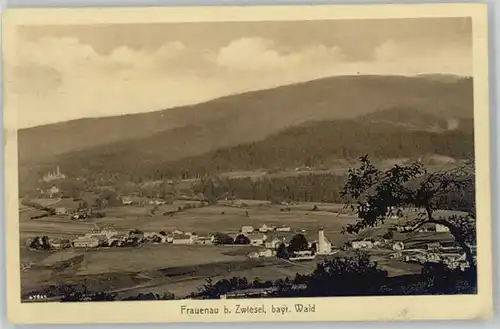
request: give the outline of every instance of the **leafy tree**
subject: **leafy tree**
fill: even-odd
[[[278,247],[276,251],[276,256],[279,258],[285,259],[289,259],[290,255],[289,256],[289,252],[285,244],[283,243],[281,243]]]
[[[34,238],[30,244],[30,248],[34,249],[39,250],[43,249],[42,245],[40,241],[40,239],[38,236]]]
[[[317,252],[317,245],[316,243],[312,243],[310,250],[311,250],[313,254],[316,254]]]
[[[223,245],[228,244],[232,244],[234,243],[234,239],[230,236],[224,233],[216,233],[214,236],[214,244]]]
[[[42,236],[42,238],[41,245],[42,249],[46,250],[50,249],[50,244],[48,236]]]
[[[313,273],[302,280],[306,285],[306,289],[302,292],[306,296],[345,296],[368,295],[376,295],[387,278],[387,272],[377,268],[377,264],[370,262],[369,256],[363,253],[360,253],[353,257],[341,258],[335,258],[319,263]]]
[[[196,295],[202,297],[212,299],[220,298],[220,296],[229,292],[239,290],[247,289],[251,287],[251,285],[246,278],[233,277],[229,279],[223,279],[215,283],[213,282],[212,278],[208,278],[205,284],[201,287]]]
[[[295,234],[297,235],[293,236],[290,242],[288,249],[291,252],[301,251],[306,250],[310,247],[306,238],[303,234]]]
[[[160,231],[159,234],[163,236],[166,236],[167,235],[165,231]]]
[[[356,233],[363,229],[376,226],[384,222],[384,219],[391,215],[393,209],[407,208],[415,210],[416,214],[415,218],[409,221],[414,231],[426,224],[441,224],[448,228],[455,240],[463,250],[470,265],[469,275],[471,280],[475,280],[476,274],[476,266],[471,247],[475,242],[475,202],[469,208],[469,216],[453,216],[449,218],[436,218],[435,213],[439,206],[443,196],[469,188],[474,181],[474,168],[472,164],[468,163],[446,171],[439,171],[428,173],[421,163],[417,162],[407,165],[395,165],[387,170],[380,170],[373,165],[367,155],[360,158],[360,167],[348,170],[348,179],[341,192],[342,197],[346,200],[346,207],[357,210],[359,219],[355,224],[349,224],[343,232]]]
[[[234,241],[234,244],[250,244],[250,239],[245,235],[243,234],[239,234]]]

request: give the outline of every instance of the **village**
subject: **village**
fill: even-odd
[[[270,263],[261,269],[270,279],[282,277],[281,264],[290,264],[290,275],[300,272],[308,274],[317,263],[330,258],[346,257],[362,251],[395,275],[414,273],[427,263],[440,263],[452,269],[464,269],[468,267],[465,255],[453,239],[447,227],[437,224],[424,225],[416,229],[409,224],[407,216],[399,211],[388,217],[384,225],[357,235],[342,235],[341,227],[356,220],[355,214],[341,214],[341,207],[337,204],[286,202],[275,203],[261,200],[239,200],[224,198],[210,202],[201,196],[187,194],[174,200],[167,200],[155,194],[146,196],[135,193],[122,193],[106,199],[93,192],[80,193],[77,197],[68,197],[58,186],[60,181],[67,181],[67,177],[58,168],[44,176],[42,181],[49,184],[47,188],[38,190],[39,196],[20,200],[22,247],[35,253],[22,252],[21,271],[31,278],[48,266],[52,268],[73,268],[85,278],[90,268],[100,267],[108,252],[116,255],[117,267],[129,272],[126,256],[132,251],[140,261],[133,269],[140,272],[152,270],[161,266],[197,268],[205,266],[216,267],[234,261],[249,268],[240,274],[255,273],[251,268]],[[34,281],[24,288],[30,291],[47,283]],[[88,261],[81,266],[71,260],[84,255]],[[50,258],[54,259],[41,266],[35,260],[41,257]],[[183,295],[194,288],[184,284],[179,288]],[[44,300],[44,295],[30,294],[28,299]],[[135,284],[127,284],[128,289],[134,289]],[[57,275],[47,280],[59,280]],[[170,283],[168,290],[174,289]]]
[[[388,252],[387,257],[405,262],[410,262],[423,264],[428,262],[443,263],[452,268],[459,268],[464,269],[468,267],[466,259],[459,246],[452,242],[430,242],[423,246],[407,248],[402,240],[396,241],[392,239],[393,234],[387,234],[382,237],[352,240],[341,246],[335,246],[326,238],[323,228],[319,228],[316,239],[298,247],[294,247],[287,256],[280,255],[278,249],[282,246],[290,250],[292,240],[298,236],[304,239],[305,230],[292,230],[290,226],[278,226],[264,224],[258,228],[248,225],[242,226],[238,232],[219,232],[205,236],[201,236],[194,232],[184,232],[180,230],[175,230],[171,232],[146,232],[136,229],[126,233],[121,233],[111,228],[100,228],[96,225],[92,231],[79,236],[71,240],[58,237],[35,237],[26,239],[26,246],[33,249],[44,250],[59,250],[68,248],[83,249],[89,251],[100,248],[136,248],[144,244],[203,245],[233,245],[259,247],[256,251],[249,252],[247,256],[252,259],[270,257],[286,258],[290,261],[304,261],[313,260],[318,256],[334,255],[339,251],[383,251]],[[440,232],[446,232],[446,228],[438,225],[432,230]],[[404,232],[405,227],[399,226],[393,230]],[[419,231],[424,232],[425,228]]]

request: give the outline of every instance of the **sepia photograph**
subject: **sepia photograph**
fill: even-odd
[[[378,315],[382,318],[486,317],[491,311],[491,268],[486,10],[482,5],[352,6],[345,9],[323,6],[252,8],[89,9],[13,10],[4,15],[4,61],[7,258],[11,317],[28,323],[54,321],[84,322],[83,314],[95,314],[97,321],[157,321],[249,321],[336,320],[329,309],[342,304],[352,309],[341,319],[362,320],[387,301],[405,307],[392,313],[387,307]],[[426,297],[413,316],[411,298]],[[433,308],[449,300],[449,310]],[[147,319],[154,308],[165,313]]]

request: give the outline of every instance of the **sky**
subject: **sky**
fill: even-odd
[[[282,22],[244,22],[136,24],[22,27],[18,29],[15,57],[6,59],[3,65],[11,83],[8,91],[16,95],[18,111],[18,126],[23,128],[81,118],[110,116],[153,111],[202,102],[222,96],[273,87],[330,76],[359,74],[406,75],[437,73],[472,76],[472,33],[471,20],[467,18],[416,18],[411,19],[345,20]]]

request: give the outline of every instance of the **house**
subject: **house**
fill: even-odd
[[[173,234],[182,235],[184,235],[184,232],[179,230],[175,230],[171,233]]]
[[[180,234],[173,234],[173,238],[172,243],[175,244],[193,244],[194,242],[193,236],[192,235]]]
[[[362,241],[352,241],[352,248],[357,249],[369,249],[373,248],[373,242],[365,240],[360,240]]]
[[[403,250],[404,248],[404,243],[401,241],[399,241],[395,243],[392,247],[393,250],[396,251]]]
[[[197,244],[213,244],[215,239],[214,235],[209,237],[198,237],[195,242]]]
[[[28,238],[25,242],[25,246],[28,247],[32,246],[31,245],[35,239],[33,238]]]
[[[292,229],[288,226],[284,226],[280,227],[277,227],[275,230],[279,232],[290,232],[291,230]]]
[[[261,233],[255,233],[251,234],[247,234],[247,238],[248,237],[250,241],[250,245],[258,246],[263,245],[265,240],[266,240],[266,235]]]
[[[445,226],[440,224],[436,224],[435,227],[436,232],[449,232],[449,228]]]
[[[292,261],[296,261],[313,260],[316,256],[316,254],[313,254],[313,252],[309,250],[305,250],[301,251],[296,251],[293,256],[288,259]]]
[[[259,258],[259,253],[255,252],[252,252],[248,254],[248,257],[253,259],[258,258]]]
[[[71,247],[71,243],[69,239],[55,238],[50,238],[49,241],[50,246],[55,249],[61,249]]]
[[[74,247],[77,248],[93,248],[98,247],[99,243],[99,241],[97,238],[93,237],[79,237],[72,241]]]
[[[283,242],[283,240],[276,237],[270,241],[266,241],[265,243],[265,247],[269,249],[277,249],[279,245]]]
[[[114,230],[108,229],[102,229],[102,230],[96,226],[95,227],[90,233],[85,234],[86,237],[92,237],[105,236],[108,240],[112,237],[118,235],[118,232]]]
[[[55,209],[56,215],[64,215],[68,213],[68,210],[64,207],[58,207],[56,208]]]
[[[254,227],[252,226],[244,226],[241,228],[241,232],[244,234],[250,233],[254,232]]]
[[[127,241],[128,237],[128,235],[124,234],[116,234],[118,235],[111,236],[108,240],[108,244],[112,245],[111,244],[115,241],[119,243]]]
[[[264,233],[269,231],[270,230],[270,226],[269,228],[266,224],[263,224],[259,229],[259,231]]]
[[[144,233],[138,232],[132,232],[134,233],[130,233],[128,237],[130,239],[135,239],[139,241],[142,241],[144,238]]]
[[[49,196],[51,198],[58,194],[60,192],[59,188],[55,187],[57,186],[52,186],[51,188],[47,190],[47,193]]]
[[[122,204],[125,205],[131,205],[133,202],[132,198],[128,197],[122,197]]]
[[[154,238],[154,237],[159,235],[158,233],[154,232],[143,232],[143,237],[146,238]]]

